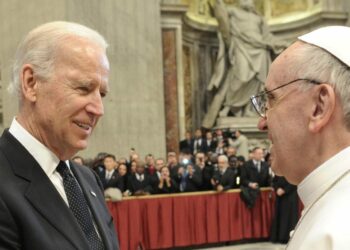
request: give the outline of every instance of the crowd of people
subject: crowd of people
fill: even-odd
[[[166,194],[184,192],[191,192],[210,191],[223,192],[230,189],[240,188],[242,201],[250,208],[254,207],[255,202],[259,195],[260,187],[273,187],[276,195],[276,217],[273,222],[271,241],[286,243],[289,238],[289,232],[296,224],[298,217],[298,200],[295,186],[290,184],[282,177],[275,176],[269,167],[270,155],[265,149],[257,146],[248,151],[248,140],[241,131],[223,131],[219,129],[215,131],[208,131],[202,137],[202,130],[196,129],[193,138],[191,132],[186,132],[185,139],[179,143],[179,155],[175,152],[168,152],[166,159],[156,157],[152,154],[147,154],[143,159],[132,147],[129,157],[121,157],[117,159],[115,155],[108,153],[99,153],[95,159],[88,162],[81,157],[77,156],[72,159],[82,165],[87,165],[93,169],[99,177],[104,188],[106,197],[110,197],[112,188],[120,191],[117,200],[123,197],[158,194]]]
[[[130,152],[129,158],[123,157],[118,158],[114,155],[110,153],[99,153],[95,160],[86,163],[83,158],[78,156],[72,159],[80,164],[89,165],[98,175],[105,189],[112,188],[118,188],[124,196],[186,192],[206,191],[213,190],[220,192],[226,190],[243,186],[254,189],[271,186],[272,174],[264,158],[265,154],[263,148],[257,147],[248,152],[247,138],[239,131],[231,133],[223,133],[221,129],[214,132],[207,131],[204,138],[200,129],[197,129],[193,138],[190,132],[186,132],[186,139],[180,142],[179,147],[179,155],[175,152],[168,152],[166,159],[161,158],[157,158],[152,154],[148,154],[143,158],[132,148]],[[243,143],[237,144],[238,138],[245,138]]]

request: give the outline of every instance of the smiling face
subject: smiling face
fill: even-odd
[[[57,49],[54,70],[49,80],[45,81],[36,78],[30,86],[32,94],[24,94],[25,98],[23,112],[19,114],[18,119],[24,123],[27,130],[35,137],[53,152],[62,160],[68,159],[78,151],[86,148],[91,134],[99,119],[104,113],[102,98],[108,92],[108,81],[109,63],[104,51],[95,44],[81,38],[71,37],[64,41],[61,46]],[[30,115],[25,115],[26,111],[30,111]],[[29,70],[24,70],[25,74]]]

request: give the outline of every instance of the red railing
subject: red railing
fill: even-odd
[[[263,188],[254,208],[249,210],[239,197],[239,190],[230,190],[224,193],[219,194],[215,192],[184,193],[169,195],[156,195],[144,197],[129,197],[119,202],[106,202],[114,219],[119,240],[121,250],[152,249],[157,249],[233,241],[245,239],[267,238],[269,235],[274,206],[274,197],[269,188]]]

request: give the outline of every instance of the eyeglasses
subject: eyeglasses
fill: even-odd
[[[299,79],[296,79],[287,83],[281,85],[271,90],[267,91],[263,91],[257,94],[250,97],[252,103],[256,111],[262,118],[266,118],[266,112],[268,109],[267,107],[268,95],[272,92],[283,87],[298,81],[306,81],[309,83],[318,85],[320,82],[313,80],[301,78],[297,78]]]

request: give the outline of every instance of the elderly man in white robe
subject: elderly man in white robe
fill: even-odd
[[[265,86],[265,91],[251,97],[252,103],[261,117],[258,124],[259,129],[267,132],[272,144],[271,152],[272,158],[272,169],[278,175],[283,175],[290,183],[298,185],[298,193],[304,205],[302,215],[291,236],[287,246],[287,250],[308,250],[312,249],[323,250],[335,249],[340,250],[350,249],[350,120],[350,27],[338,26],[328,26],[302,36],[276,59],[271,66]]]

